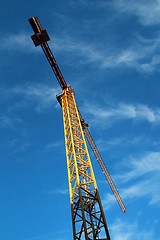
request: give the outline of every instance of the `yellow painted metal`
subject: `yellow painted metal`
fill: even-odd
[[[90,240],[91,239],[101,239],[99,236],[101,231],[103,235],[103,239],[109,240],[110,238],[109,234],[98,191],[96,181],[93,170],[84,135],[80,119],[79,112],[77,108],[74,96],[74,93],[70,87],[64,89],[62,94],[58,98],[59,101],[62,107],[64,126],[67,165],[69,186],[70,197],[70,201],[72,214],[73,236],[75,240],[77,239],[81,240],[82,239]],[[106,236],[104,239],[104,235]]]
[[[47,42],[49,39],[47,32],[42,28],[39,21],[37,17],[34,17],[29,20],[32,27],[35,33],[32,37],[35,46],[41,45],[42,48],[53,71],[63,91],[63,93],[59,96],[57,98],[60,103],[62,107],[64,126],[64,130],[66,150],[66,154],[68,174],[70,196],[70,200],[72,215],[73,234],[74,240],[110,240],[110,238],[104,214],[98,191],[96,182],[85,140],[80,119],[79,111],[78,111],[74,97],[74,94],[72,90],[67,84],[59,68]]]
[[[97,187],[97,186],[90,159],[90,158],[84,137],[84,135],[80,121],[79,114],[76,105],[73,92],[67,89],[62,96],[62,107],[63,111],[64,129],[65,138],[66,152],[67,164],[69,181],[70,191],[70,201],[72,205],[74,198],[76,198],[78,194],[78,187],[81,185],[85,189],[89,190],[90,192],[94,192]]]

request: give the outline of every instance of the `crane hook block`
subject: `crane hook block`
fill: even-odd
[[[50,38],[46,30],[42,28],[42,27],[37,17],[33,17],[29,19],[29,22],[35,34],[31,36],[31,38],[33,42],[36,47],[43,44],[44,43],[50,40]]]

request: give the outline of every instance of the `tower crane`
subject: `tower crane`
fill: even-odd
[[[126,209],[118,192],[106,167],[95,143],[88,128],[88,125],[82,116],[77,106],[74,95],[74,92],[70,85],[67,84],[62,74],[48,43],[50,39],[47,31],[43,29],[37,17],[32,17],[28,20],[34,32],[34,33],[31,37],[36,47],[40,45],[56,77],[62,90],[61,94],[56,97],[61,106],[63,118],[67,165],[70,200],[72,221],[73,235],[73,240],[111,240],[105,216],[96,181],[86,142],[88,142],[109,184],[123,213],[125,213]]]

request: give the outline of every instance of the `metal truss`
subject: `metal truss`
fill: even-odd
[[[110,240],[108,229],[103,210],[98,190],[96,181],[92,167],[81,123],[80,118],[79,112],[77,108],[74,96],[73,90],[69,87],[64,89],[62,94],[57,97],[62,107],[64,127],[67,165],[70,196],[70,200],[72,216],[73,234],[74,240],[83,240],[81,239],[90,240]]]

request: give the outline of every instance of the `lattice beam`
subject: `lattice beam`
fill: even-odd
[[[73,90],[69,87],[64,89],[62,94],[57,97],[62,107],[64,126],[67,165],[69,186],[70,196],[70,200],[72,216],[73,234],[74,240],[83,240],[81,239],[90,240],[101,240],[110,240],[110,238],[101,202],[100,197],[98,191],[97,185],[89,155],[80,119],[79,112],[77,108],[74,96]]]

